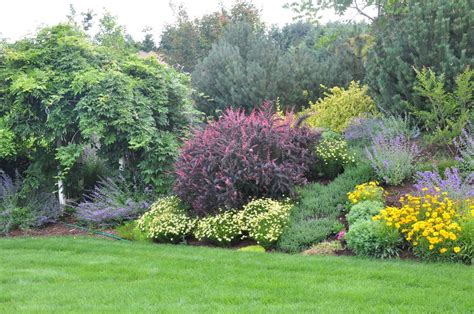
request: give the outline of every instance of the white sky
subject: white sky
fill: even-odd
[[[157,42],[164,25],[171,23],[175,20],[169,5],[169,0],[49,0],[0,0],[0,36],[9,39],[9,41],[16,40],[24,36],[32,34],[41,26],[50,25],[66,20],[66,16],[69,12],[69,5],[73,4],[78,14],[91,9],[97,14],[96,19],[103,13],[105,8],[118,18],[120,24],[125,26],[128,32],[137,40],[144,38],[142,31],[146,25],[152,27]],[[292,11],[282,8],[283,4],[291,1],[287,0],[253,0],[257,7],[262,10],[262,17],[265,23],[283,25],[292,21]],[[218,8],[220,2],[226,7],[231,7],[233,0],[174,0],[175,3],[183,3],[192,19],[214,11]],[[341,19],[330,10],[323,15],[322,21],[326,22]],[[353,12],[350,17],[354,16]]]

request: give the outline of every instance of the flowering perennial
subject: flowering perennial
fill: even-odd
[[[194,236],[199,240],[206,239],[219,244],[227,244],[240,237],[242,233],[241,228],[238,217],[234,211],[226,211],[213,216],[209,216],[201,219],[197,222],[196,227],[194,232]]]
[[[378,182],[372,181],[367,183],[361,184],[356,186],[354,191],[348,193],[348,199],[352,204],[356,204],[360,202],[369,200],[376,201],[383,201],[384,189],[378,185]]]
[[[426,194],[422,196],[416,196],[408,195],[399,199],[402,204],[402,208],[392,207],[388,207],[382,210],[379,215],[374,216],[372,220],[381,220],[388,226],[396,228],[403,234],[405,238],[413,247],[415,252],[423,257],[430,256],[446,256],[450,254],[459,254],[462,250],[459,244],[458,240],[461,229],[460,223],[462,219],[462,213],[459,209],[461,204],[458,203],[447,197],[447,193],[443,192],[436,194]],[[466,205],[470,208],[471,215],[474,215],[474,205],[470,203]],[[438,188],[436,192],[441,192]]]
[[[316,149],[317,155],[323,162],[326,166],[327,165],[332,162],[336,162],[341,164],[344,166],[351,163],[355,162],[355,155],[348,152],[348,146],[346,141],[341,139],[323,139],[317,147]]]
[[[190,233],[194,227],[196,220],[188,216],[180,200],[175,196],[169,196],[161,199],[152,205],[149,212],[145,213],[138,221],[138,228],[149,238],[164,242],[176,242],[183,238]]]

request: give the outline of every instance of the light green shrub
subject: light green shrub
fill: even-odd
[[[380,210],[384,208],[384,204],[379,201],[363,201],[352,206],[346,218],[350,225],[352,225],[360,221],[369,220],[380,212]]]
[[[193,230],[195,223],[195,219],[191,218],[187,215],[186,207],[182,203],[180,199],[175,196],[169,196],[159,200],[152,205],[149,212],[145,213],[138,221],[138,227],[145,233],[147,237],[160,242],[170,242],[174,243],[184,239]]]
[[[215,215],[202,218],[197,221],[194,232],[194,236],[199,240],[208,240],[214,243],[221,244],[228,244],[235,240],[240,238],[242,234],[238,215],[233,211],[226,211]]]
[[[287,201],[279,201],[263,198],[249,202],[239,213],[239,219],[243,230],[248,233],[248,236],[253,239],[259,244],[267,248],[272,246],[280,237],[289,220],[290,210],[294,206]]]
[[[362,86],[357,82],[352,81],[347,89],[339,87],[334,87],[325,92],[325,97],[320,99],[315,103],[310,103],[310,107],[301,114],[310,116],[305,120],[306,124],[312,127],[324,127],[335,131],[342,132],[347,126],[351,119],[356,118],[366,117],[377,113],[376,105],[372,98],[368,95],[368,86]]]
[[[381,221],[363,220],[351,226],[348,233],[344,236],[347,242],[347,246],[351,249],[358,255],[382,258],[387,258],[397,256],[400,250],[401,238],[397,229],[388,227]]]

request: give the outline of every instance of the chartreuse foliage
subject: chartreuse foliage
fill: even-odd
[[[357,118],[366,117],[377,112],[375,103],[369,95],[367,86],[362,86],[357,82],[352,81],[347,89],[336,87],[330,89],[325,93],[325,97],[320,99],[314,103],[310,103],[310,107],[301,114],[310,116],[305,121],[309,126],[316,127],[324,127],[335,131],[342,132],[353,118]]]
[[[29,174],[34,169],[50,180],[60,167],[60,176],[66,177],[87,144],[94,146],[100,155],[108,160],[109,164],[118,168],[118,160],[123,157],[126,173],[140,177],[143,183],[151,185],[160,190],[165,189],[170,178],[163,173],[170,169],[179,144],[177,139],[186,130],[190,108],[187,98],[187,77],[152,58],[142,59],[128,50],[120,50],[95,44],[73,25],[62,24],[42,29],[34,38],[27,38],[6,46],[1,57],[0,82],[0,112],[7,117],[6,125],[15,135],[19,143],[29,142],[32,164]]]
[[[456,312],[469,313],[474,307],[472,288],[473,268],[464,265],[439,263],[433,264],[410,261],[382,261],[350,257],[306,256],[249,252],[202,247],[159,245],[124,241],[116,242],[97,238],[73,237],[51,238],[12,238],[0,239],[0,280],[1,284],[0,313],[23,312],[88,312],[92,311],[102,312],[220,312],[293,312],[365,312],[369,309],[374,312],[393,311],[407,313]]]

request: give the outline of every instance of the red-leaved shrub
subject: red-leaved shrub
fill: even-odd
[[[306,183],[305,176],[314,161],[314,145],[318,135],[304,127],[298,126],[291,114],[287,114],[285,118],[276,116],[268,104],[247,115],[241,110],[228,109],[218,121],[209,123],[204,130],[194,130],[194,137],[186,142],[176,163],[175,170],[177,176],[174,188],[175,193],[183,200],[192,205],[193,210],[201,216],[216,212],[217,209],[237,209],[249,202],[252,198],[267,197],[276,199],[291,196],[295,186]]]

